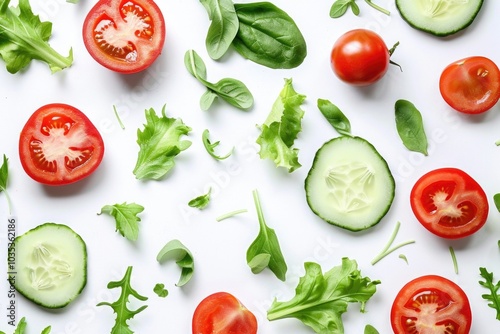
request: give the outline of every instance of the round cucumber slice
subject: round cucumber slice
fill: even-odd
[[[54,223],[45,223],[17,237],[12,246],[15,253],[15,265],[17,273],[10,282],[20,294],[38,305],[48,308],[61,308],[67,305],[77,297],[85,287],[87,278],[87,258],[86,245],[82,238],[68,226]]]
[[[402,17],[410,26],[437,36],[448,36],[466,28],[472,23],[480,10],[482,6],[483,0],[396,0],[396,6]]]
[[[317,151],[311,168],[305,181],[305,191],[308,204],[314,213],[324,220],[329,223],[351,231],[360,231],[376,225],[386,214],[390,208],[395,194],[395,182],[387,163],[371,143],[359,137],[341,136],[327,142]]]

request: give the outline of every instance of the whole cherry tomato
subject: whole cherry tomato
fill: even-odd
[[[355,29],[343,34],[335,43],[332,49],[330,58],[333,71],[341,80],[349,84],[362,86],[372,84],[382,78],[387,71],[390,63],[390,52],[382,38],[376,33],[370,30],[364,29]]]

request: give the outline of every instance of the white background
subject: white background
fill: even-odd
[[[40,224],[50,221],[69,225],[87,242],[89,281],[81,296],[66,308],[55,312],[42,309],[17,296],[18,317],[27,316],[29,334],[37,333],[50,324],[54,334],[109,333],[115,319],[110,307],[95,307],[98,302],[115,300],[119,292],[106,289],[108,281],[120,279],[128,266],[133,266],[132,284],[138,292],[149,297],[148,308],[129,323],[135,333],[190,333],[193,310],[202,298],[217,291],[227,291],[239,298],[259,319],[259,333],[312,333],[296,318],[271,322],[265,319],[266,310],[275,297],[283,301],[291,298],[306,261],[316,261],[325,271],[340,264],[342,256],[356,259],[363,275],[382,282],[363,315],[356,304],[343,316],[346,333],[362,333],[365,324],[372,324],[382,333],[391,333],[389,314],[394,295],[406,282],[423,274],[440,274],[459,284],[469,297],[473,313],[472,333],[500,332],[500,323],[481,295],[487,291],[479,285],[479,267],[483,266],[500,277],[500,257],[497,242],[500,238],[500,215],[493,206],[492,196],[500,190],[500,148],[494,145],[500,137],[500,105],[481,116],[470,117],[454,112],[441,98],[438,88],[439,75],[446,65],[465,56],[483,55],[499,63],[498,28],[499,1],[486,1],[475,22],[464,32],[450,38],[437,38],[413,29],[404,22],[391,1],[377,1],[391,11],[391,16],[385,16],[358,0],[362,15],[356,17],[350,12],[340,19],[331,19],[328,12],[333,1],[273,0],[274,4],[286,11],[297,23],[307,41],[308,55],[301,67],[289,70],[272,70],[245,60],[233,50],[217,63],[208,57],[204,42],[209,23],[205,8],[197,0],[163,0],[158,2],[166,20],[167,34],[163,53],[151,68],[139,74],[124,76],[101,67],[87,53],[81,38],[81,24],[94,2],[87,0],[72,4],[59,0],[31,0],[34,12],[53,22],[52,46],[65,56],[73,48],[74,66],[53,75],[45,64],[35,61],[24,71],[15,75],[0,70],[0,153],[9,156],[10,180],[9,189],[20,234]],[[350,233],[325,223],[313,214],[306,204],[303,183],[315,153],[322,143],[337,135],[315,106],[318,98],[328,99],[341,108],[351,121],[353,133],[370,141],[387,160],[397,183],[396,195],[392,208],[380,224],[364,232]],[[19,162],[17,141],[21,129],[31,114],[42,105],[53,102],[68,103],[82,110],[99,129],[105,142],[106,150],[102,164],[92,176],[76,184],[63,187],[45,187],[31,180],[24,172]],[[490,215],[484,228],[466,240],[450,241],[441,239],[424,230],[414,217],[409,205],[409,193],[415,181],[427,171],[444,166],[462,168],[482,185],[490,201]],[[403,72],[393,65],[381,81],[370,87],[356,88],[340,82],[330,69],[329,56],[334,40],[352,28],[368,28],[379,32],[389,47],[399,40],[400,45],[391,59],[403,66]],[[305,95],[303,129],[296,144],[303,167],[291,174],[258,157],[255,141],[259,133],[255,126],[264,122],[284,83],[284,78],[292,78],[296,91]],[[132,173],[137,155],[136,132],[145,123],[144,110],[153,107],[159,113],[164,104],[168,117],[179,117],[194,130],[186,137],[194,144],[176,158],[176,167],[161,181],[138,182]],[[219,101],[207,112],[200,111],[198,102],[205,89],[184,69],[183,56],[188,49],[195,49],[206,62],[209,82],[229,76],[243,81],[254,95],[256,105],[246,113]],[[289,269],[286,282],[280,282],[268,269],[257,275],[251,273],[245,261],[246,250],[258,233],[258,223],[252,199],[252,189],[258,189],[267,224],[276,231]],[[422,113],[430,145],[428,157],[407,151],[397,135],[394,118],[394,104],[397,99],[410,99]],[[138,242],[132,243],[116,233],[113,218],[97,214],[103,205],[126,202],[144,205]],[[158,265],[155,258],[162,246],[171,239],[179,239],[193,252],[196,267],[193,280],[181,288],[175,286],[180,273],[174,262]],[[403,223],[395,243],[413,239],[417,243],[404,247],[373,266],[369,263],[388,241],[397,221]],[[209,129],[213,140],[221,140],[220,153],[235,146],[235,154],[225,161],[215,161],[205,151],[200,137],[204,129]],[[202,211],[186,206],[189,200],[206,192],[210,186],[214,192],[209,207]],[[4,242],[8,213],[5,196],[0,193],[1,233]],[[157,282],[164,282],[170,293],[166,299],[158,298],[151,290]],[[217,216],[241,208],[249,212],[219,223],[214,220]],[[460,273],[455,274],[449,251],[451,245],[455,249]],[[113,113],[112,105],[117,107],[126,128],[122,131]],[[13,332],[3,314],[0,310],[0,330]],[[0,292],[2,311],[7,301],[6,293]],[[405,254],[409,264],[399,258],[399,254]],[[134,301],[130,307],[143,305]]]

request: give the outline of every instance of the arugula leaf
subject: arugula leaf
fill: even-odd
[[[8,178],[9,174],[8,167],[8,159],[4,153],[3,158],[3,162],[1,166],[0,167],[0,193],[3,191],[5,193],[8,205],[9,211],[10,214],[12,211],[12,205],[10,197],[7,191]]]
[[[138,204],[134,203],[127,204],[129,203],[125,202],[121,204],[107,205],[103,206],[99,214],[105,213],[114,217],[116,224],[116,230],[120,232],[121,235],[132,241],[136,241],[138,237],[139,230],[139,226],[138,224],[141,220],[137,215],[143,211],[144,211],[144,207]]]
[[[69,56],[64,58],[51,47],[48,42],[52,32],[52,22],[41,22],[38,15],[34,15],[28,0],[19,0],[18,7],[9,7],[10,0],[0,0],[0,55],[6,64],[7,71],[11,73],[16,73],[27,66],[33,59],[37,59],[47,63],[52,73],[59,71],[70,66],[73,61],[72,49],[70,49]]]
[[[200,0],[206,9],[208,13],[211,23],[205,41],[207,51],[210,57],[215,60],[219,59],[226,53],[237,33],[239,28],[239,21],[232,0]]]
[[[162,118],[158,117],[153,108],[145,111],[146,119],[147,123],[144,126],[144,131],[138,130],[137,135],[137,142],[140,147],[136,164],[133,172],[137,179],[150,179],[157,180],[163,177],[175,166],[174,157],[191,146],[191,142],[187,140],[180,140],[180,136],[187,135],[192,129],[183,123],[182,119],[168,118],[165,113],[165,105],[162,109]]]
[[[292,18],[285,12],[270,2],[257,2],[253,3],[240,3],[234,5],[239,21],[239,27],[238,32],[232,44],[238,53],[244,57],[258,64],[271,68],[288,69],[298,67],[304,60],[307,55],[307,47],[304,37]]]
[[[15,334],[24,334],[26,330],[27,324],[26,318],[24,317],[23,316],[17,325],[14,333]],[[51,330],[51,326],[48,326],[42,330],[41,334],[49,334]],[[0,334],[6,334],[5,332],[1,331],[0,330]]]
[[[194,273],[194,259],[191,253],[187,247],[182,244],[179,240],[174,239],[170,241],[161,249],[156,258],[159,263],[163,263],[169,259],[174,259],[181,269],[181,276],[176,286],[182,286],[189,282],[192,277]]]
[[[159,297],[164,298],[168,296],[168,291],[169,290],[165,289],[165,285],[162,283],[158,283],[154,286],[153,290]]]
[[[267,267],[276,275],[278,279],[285,281],[287,268],[275,231],[267,226],[264,217],[257,191],[253,190],[253,197],[257,212],[260,230],[257,236],[248,249],[246,255],[247,263],[254,274],[260,273],[264,269]]]
[[[333,4],[330,10],[330,17],[333,18],[338,18],[344,15],[347,11],[349,7],[352,9],[353,14],[357,16],[361,13],[359,7],[355,1],[356,0],[336,0]]]
[[[277,167],[282,167],[287,168],[290,173],[297,169],[301,166],[298,160],[298,149],[292,147],[296,138],[301,130],[301,121],[304,115],[304,111],[300,107],[307,96],[299,94],[294,90],[292,83],[292,79],[285,79],[285,85],[279,96],[274,103],[271,111],[266,121],[261,127],[261,133],[256,142],[260,145],[259,156],[263,159],[268,158],[273,160]]]
[[[115,323],[111,330],[111,334],[131,334],[135,333],[129,328],[127,321],[133,318],[137,314],[143,311],[148,305],[144,305],[135,310],[130,310],[127,305],[131,296],[141,301],[146,301],[148,298],[139,294],[131,285],[131,276],[133,267],[129,265],[123,278],[119,281],[112,281],[108,283],[107,289],[120,288],[121,292],[119,297],[114,303],[104,302],[98,303],[97,306],[101,306],[106,305],[111,307],[116,314]]]
[[[376,285],[380,284],[380,281],[372,281],[367,277],[362,277],[355,260],[343,258],[341,265],[333,268],[324,274],[319,264],[312,262],[305,262],[305,275],[301,277],[295,291],[295,295],[290,301],[280,302],[275,299],[268,310],[267,315],[268,320],[272,321],[278,319],[294,317],[300,320],[306,325],[310,327],[317,333],[344,333],[342,314],[347,311],[348,303],[361,303],[361,312],[365,311],[366,302],[371,298],[376,291]]]
[[[395,104],[395,115],[397,130],[401,139],[402,139],[403,143],[409,150],[421,153],[425,155],[429,155],[427,150],[428,144],[424,128],[421,114],[417,108],[410,102],[405,100],[398,100]]]
[[[200,100],[200,108],[203,110],[207,110],[210,108],[216,97],[220,97],[225,101],[237,108],[244,110],[249,109],[253,104],[254,100],[252,94],[245,85],[245,84],[238,80],[230,78],[224,78],[215,83],[212,83],[206,80],[206,68],[205,64],[199,55],[193,50],[188,50],[185,54],[184,60],[185,66],[189,73],[193,76],[209,90],[205,93],[204,93]]]
[[[320,111],[330,124],[339,134],[344,135],[351,136],[351,127],[349,119],[347,118],[339,108],[328,100],[322,99],[318,99],[317,104]]]
[[[500,321],[500,296],[499,292],[500,286],[500,280],[495,285],[493,273],[488,272],[486,268],[482,267],[478,269],[480,270],[480,275],[486,280],[482,281],[479,281],[479,284],[487,289],[489,289],[491,293],[489,294],[483,294],[481,297],[487,301],[489,301],[488,306],[496,310],[496,319]]]
[[[211,187],[207,193],[196,197],[188,202],[188,206],[202,210],[203,209],[209,204],[211,196],[211,189],[212,191]]]
[[[234,148],[232,149],[226,154],[222,156],[218,155],[215,152],[215,148],[220,144],[220,140],[212,143],[210,140],[209,136],[210,134],[208,129],[205,129],[202,134],[202,141],[204,146],[206,150],[210,155],[211,156],[217,160],[224,160],[228,158],[232,153]]]

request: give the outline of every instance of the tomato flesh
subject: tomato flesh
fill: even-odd
[[[447,334],[468,334],[470,330],[472,319],[472,314],[469,301],[463,290],[453,282],[443,277],[435,275],[425,275],[417,278],[409,282],[399,291],[394,300],[391,310],[391,323],[394,333],[403,334],[434,334],[438,333]]]
[[[253,334],[257,333],[257,321],[254,315],[234,296],[226,292],[219,292],[211,295],[202,300],[197,307],[194,313],[192,321],[192,334]]]
[[[102,160],[104,152],[104,146],[102,138],[98,131],[88,118],[79,110],[71,106],[63,104],[49,104],[40,108],[33,113],[21,131],[19,143],[19,152],[23,168],[30,177],[41,183],[51,185],[59,185],[73,183],[91,174],[98,167]]]
[[[411,207],[418,221],[427,229],[438,236],[452,239],[466,237],[476,232],[486,223],[489,207],[486,195],[480,185],[471,177],[460,169],[452,168],[440,168],[432,171],[424,175],[417,181],[412,189],[410,196]]]
[[[336,41],[332,49],[330,59],[332,68],[335,74],[343,81],[350,84],[362,86],[372,84],[381,79],[388,70],[390,59],[389,51],[384,41],[379,35],[372,31],[364,29],[356,29],[347,32]]]
[[[100,64],[112,70],[123,73],[133,73],[141,71],[150,66],[160,54],[165,40],[165,25],[163,16],[157,5],[151,0],[100,0],[91,10],[85,20],[83,30],[84,43],[91,56]]]
[[[490,109],[497,103],[500,98],[500,70],[494,62],[486,57],[476,56],[459,60],[447,66],[443,71],[441,75],[439,84],[440,92],[444,100],[453,108],[458,111],[469,114],[477,114],[482,113]]]

